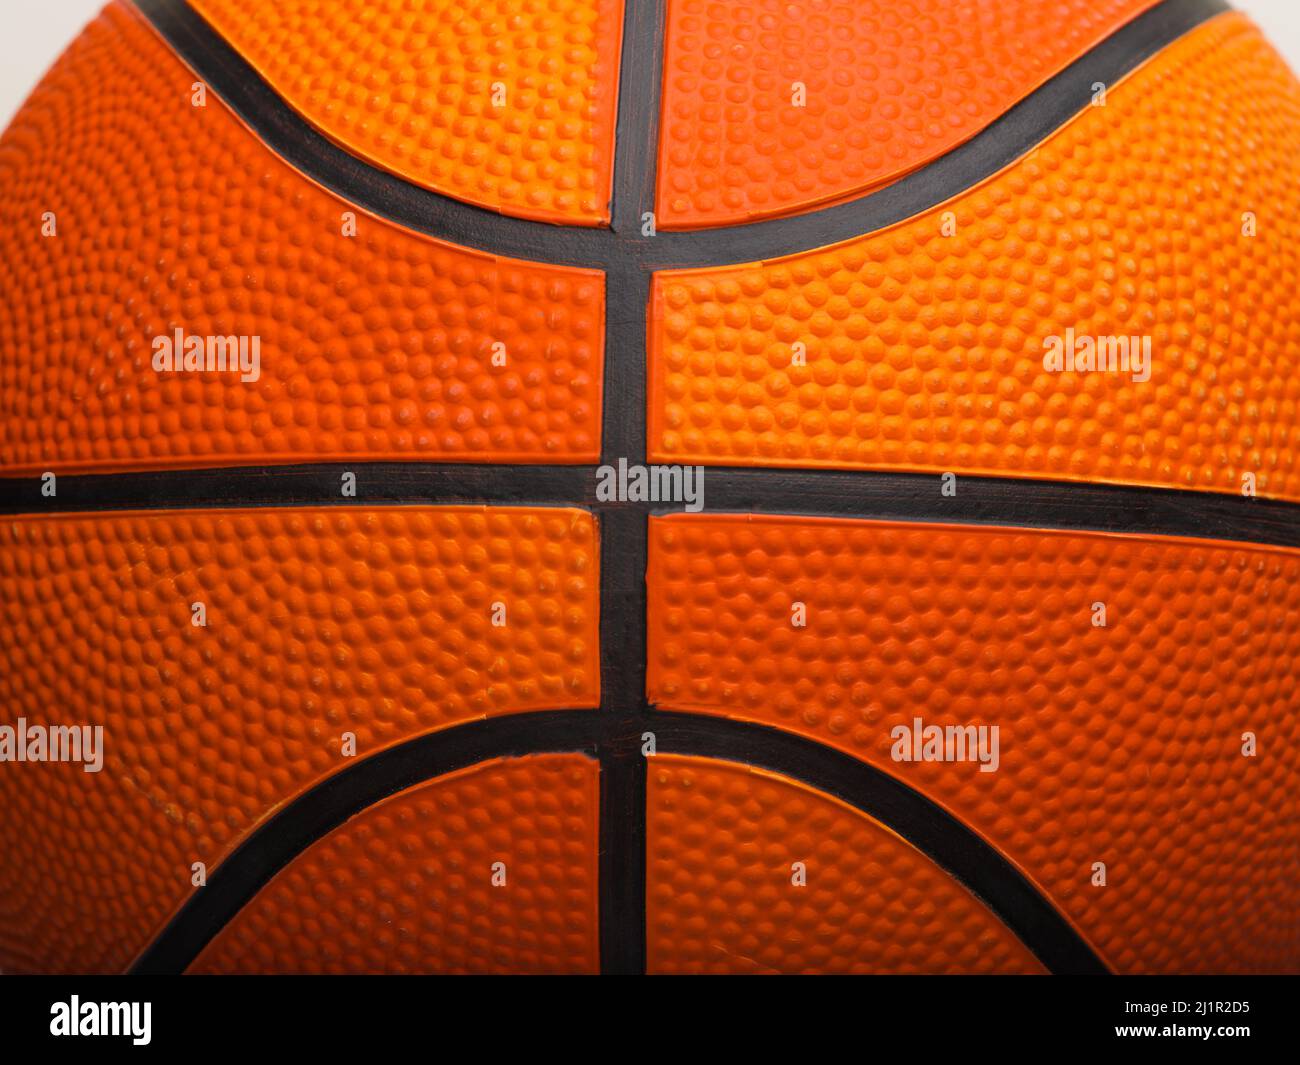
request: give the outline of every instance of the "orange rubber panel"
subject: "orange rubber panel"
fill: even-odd
[[[790,214],[861,195],[931,161],[990,125],[1020,100],[1156,1],[1144,0],[804,0],[669,0],[658,179],[658,223],[665,230],[731,224]],[[794,97],[799,84],[806,93],[801,107]]]
[[[103,727],[103,769],[89,773],[77,762],[6,764],[0,775],[0,969],[7,971],[117,971],[128,965],[191,891],[192,862],[214,868],[262,820],[310,786],[354,762],[345,749],[345,734],[354,734],[356,759],[429,731],[510,712],[598,705],[598,544],[594,519],[583,510],[491,507],[318,507],[9,517],[0,524],[0,695],[7,725]]]
[[[604,306],[602,274],[495,257],[447,245],[372,217],[307,180],[266,149],[211,92],[204,107],[191,106],[193,77],[134,13],[115,3],[88,28],[46,77],[0,141],[0,285],[6,293],[0,327],[0,470],[7,474],[342,459],[575,463],[596,458],[599,448]],[[178,329],[216,355],[214,338],[246,338],[248,371],[155,368],[156,338],[174,338]],[[348,214],[355,215],[356,236],[343,236]],[[57,235],[42,236],[48,213]],[[261,355],[253,373],[253,337]]]
[[[701,758],[661,755],[653,757],[648,768],[647,844],[647,970],[653,973],[744,973],[1021,974],[1046,972],[1041,964],[997,916],[948,873],[876,820],[828,795],[796,781],[745,766]]]
[[[1021,161],[970,192],[898,226],[829,248],[760,264],[656,274],[650,340],[649,448],[655,460],[744,465],[928,471],[1110,482],[1241,493],[1253,474],[1257,494],[1300,501],[1300,204],[1292,165],[1300,153],[1300,84],[1248,19],[1226,14],[1180,39]],[[1112,338],[1150,338],[1150,360],[1125,372],[1049,367],[1050,345],[1063,347],[1072,334],[1079,358],[1100,338],[1110,360]]]
[[[363,159],[427,188],[506,214],[547,222],[594,225],[608,222],[622,30],[622,0],[518,0],[506,5],[445,0],[294,0],[190,0],[193,5],[299,113],[331,139]]]
[[[1146,536],[790,517],[676,515],[650,519],[647,695],[656,706],[765,723],[838,748],[892,774],[943,806],[1016,864],[1072,922],[1112,968],[1124,972],[1300,971],[1300,707],[1294,698],[1300,671],[1300,551]],[[950,760],[896,760],[928,749],[927,726],[986,728],[983,741],[966,731],[964,753],[952,733]]]
[[[598,763],[582,754],[550,754],[491,761],[418,785],[365,810],[314,843],[277,874],[206,947],[189,970],[196,973],[319,974],[374,973],[594,973],[598,971]]]

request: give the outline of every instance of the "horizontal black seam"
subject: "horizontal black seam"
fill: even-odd
[[[182,973],[266,883],[317,840],[373,804],[410,787],[491,759],[546,753],[596,752],[611,746],[630,753],[640,742],[639,736],[618,735],[615,718],[596,710],[526,712],[473,722],[407,741],[347,767],[296,798],[253,832],[209,877],[206,886],[195,891],[130,969],[137,974]],[[654,713],[648,716],[659,752],[696,755],[751,765],[781,774],[843,800],[896,832],[977,894],[1051,971],[1105,973],[1107,969],[1069,924],[1010,862],[968,827],[903,782],[848,755],[767,726],[681,713]],[[628,793],[631,802],[642,801],[635,790]]]
[[[939,475],[903,473],[704,467],[704,513],[782,514],[1161,535],[1300,548],[1300,504],[1191,490],[958,475],[953,496],[942,495]],[[0,515],[209,508],[414,505],[489,505],[579,507],[594,511],[681,512],[683,503],[610,502],[596,498],[597,466],[555,467],[351,463],[339,464],[58,476],[56,497],[43,498],[38,478],[0,478]],[[340,489],[343,472],[356,474],[357,497],[342,498]]]
[[[1091,103],[1094,82],[1113,84],[1159,50],[1213,16],[1230,9],[1224,0],[1165,0],[1122,27],[960,146],[886,187],[839,204],[795,216],[689,232],[666,232],[647,238],[631,223],[613,229],[555,225],[506,216],[420,187],[359,159],[315,130],[184,0],[134,0],[136,6],[178,54],[275,153],[306,175],[352,203],[406,227],[474,250],[555,264],[605,267],[630,261],[656,268],[721,265],[789,255],[873,232],[913,216],[969,189],[1025,154]],[[635,188],[631,165],[648,166],[653,146],[647,145],[615,174],[615,212],[627,215],[643,202],[618,204],[619,185]],[[662,36],[662,28],[647,18],[646,29]],[[635,129],[652,129],[654,122],[634,121]],[[658,107],[657,91],[642,106]],[[642,5],[630,5],[629,18],[636,18]],[[642,175],[645,189],[652,185],[651,175]]]

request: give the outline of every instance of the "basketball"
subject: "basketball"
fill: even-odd
[[[1252,20],[1218,0],[277,0],[111,0],[49,71],[0,138],[0,967],[14,973],[1203,974],[1300,972],[1300,83]]]

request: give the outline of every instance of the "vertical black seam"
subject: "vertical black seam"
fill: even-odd
[[[601,712],[610,716],[610,741],[601,747],[600,874],[600,931],[602,972],[642,973],[645,965],[646,764],[639,751],[645,723],[647,511],[634,506],[608,508],[601,513],[601,616],[600,620]],[[632,247],[642,237],[643,217],[653,206],[666,9],[665,0],[626,0],[621,57],[611,223],[616,243],[629,245],[627,255],[610,259],[606,275],[606,326],[602,462],[608,465],[644,463],[646,454],[647,310],[651,277]]]

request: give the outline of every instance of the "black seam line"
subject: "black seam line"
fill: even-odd
[[[601,714],[612,732],[600,748],[602,767],[600,906],[602,973],[635,974],[645,971],[645,766],[638,747],[643,730],[646,659],[646,597],[645,577],[648,555],[648,526],[646,513],[622,507],[601,513],[600,626]]]
[[[658,106],[664,0],[627,0],[618,132],[630,136],[621,158],[616,146],[612,229],[557,225],[510,217],[427,190],[360,160],[316,131],[289,106],[234,49],[183,0],[134,0],[136,6],[175,51],[275,153],[312,179],[352,203],[403,226],[475,250],[554,264],[605,267],[631,262],[647,269],[722,265],[790,255],[870,233],[906,219],[948,200],[1014,162],[1091,103],[1094,83],[1113,84],[1159,50],[1208,19],[1231,9],[1225,0],[1164,0],[1115,32],[962,145],[881,190],[842,203],[792,217],[688,232],[664,232],[649,238],[641,236],[639,212],[651,208],[656,140],[643,141],[646,131],[656,128]]]
[[[309,789],[261,825],[215,869],[203,888],[197,889],[129,969],[132,974],[182,973],[253,896],[294,858],[338,826],[382,800],[418,784],[492,759],[543,753],[579,752],[595,756],[604,718],[596,709],[528,712],[478,720],[403,742],[351,764]]]
[[[600,971],[607,975],[637,975],[645,971],[646,764],[636,746],[631,742],[604,742],[598,747],[601,767],[600,795],[599,872],[598,886],[599,912]]]
[[[1109,969],[1069,922],[1010,861],[962,822],[900,780],[843,752],[774,728],[725,718],[672,712],[655,712],[651,719],[658,752],[700,756],[744,764],[793,778],[846,802],[891,829],[967,887],[1055,974],[1107,974]]]
[[[1230,9],[1225,0],[1166,0],[1121,28],[1012,107],[974,137],[884,188],[845,202],[798,215],[743,225],[684,233],[663,234],[647,249],[646,262],[661,268],[709,266],[760,259],[777,258],[863,236],[902,222],[957,196],[1014,163],[1093,103],[1096,82],[1111,86],[1169,44],[1208,19]]]
[[[985,525],[1157,535],[1300,548],[1300,504],[1189,490],[958,475],[955,496],[943,497],[935,474],[704,467],[704,514],[723,512]],[[350,463],[340,464],[59,476],[55,499],[41,497],[41,482],[32,478],[0,479],[0,515],[210,508],[417,505],[460,505],[581,507],[605,516],[679,513],[683,504],[607,502],[596,499],[596,466],[554,467]],[[643,579],[644,519],[640,533],[626,529],[602,546],[602,574],[619,575],[611,587],[626,592]],[[606,646],[620,646],[628,627],[617,612],[607,617]],[[358,497],[340,498],[342,473],[356,473]]]
[[[625,0],[615,150],[611,230],[623,237],[638,237],[642,224],[642,215],[653,210],[664,46],[666,27],[666,0]]]
[[[626,509],[601,513],[600,622],[601,712],[620,741],[600,745],[601,772],[599,904],[601,971],[607,974],[640,974],[645,970],[645,766],[635,742],[644,712],[648,529],[646,514]],[[652,208],[667,0],[631,0],[625,5],[615,145],[611,240],[624,241],[640,232],[642,214]],[[601,461],[642,463],[646,449],[647,316],[650,297],[650,276],[632,255],[614,255],[606,266],[606,328]]]
[[[489,760],[538,754],[617,750],[623,767],[634,757],[641,764],[639,789],[624,779],[612,780],[602,754],[602,809],[612,801],[634,805],[644,823],[646,759],[639,757],[640,735],[621,735],[613,718],[595,709],[519,713],[460,725],[401,743],[353,764],[311,788],[267,820],[212,872],[205,887],[195,891],[130,969],[135,975],[185,972],[204,948],[277,873],[323,836],[376,803],[407,788]],[[710,757],[779,773],[842,800],[893,830],[976,893],[1051,971],[1105,973],[1106,968],[1065,919],[1010,862],[963,823],[901,781],[844,753],[766,726],[691,714],[655,712],[646,716],[660,752]]]

